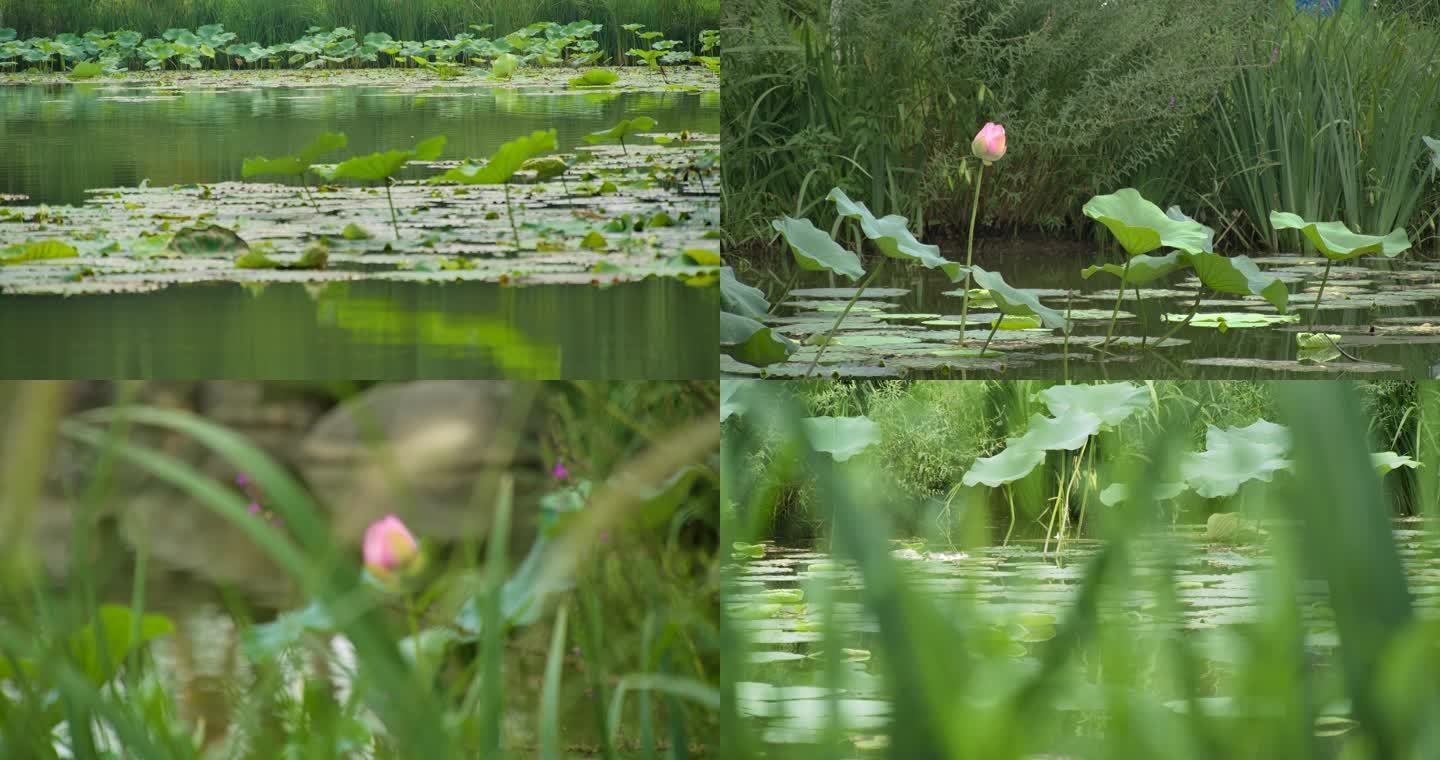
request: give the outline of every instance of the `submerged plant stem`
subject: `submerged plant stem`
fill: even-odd
[[[972,204],[967,242],[966,271],[963,290],[960,332],[957,345],[964,347],[966,328],[968,314],[969,294],[971,282],[971,271],[973,256],[973,244],[975,224],[978,211],[978,205],[985,163],[982,162],[977,176]]]
[[[983,357],[994,336],[998,330],[1000,325],[1003,320],[1003,315],[996,318],[992,325],[992,329],[982,347],[979,355]]]
[[[311,202],[312,206],[317,213],[319,212],[318,204],[315,199],[308,186],[308,181],[302,173],[301,177],[302,183],[302,187],[307,198]]]
[[[810,377],[818,364],[838,328],[860,297],[868,285],[876,276],[883,267],[885,259],[882,257],[871,271],[859,285],[855,293],[838,316],[830,329],[824,334],[825,340],[820,345],[815,356],[805,374],[806,379]]]

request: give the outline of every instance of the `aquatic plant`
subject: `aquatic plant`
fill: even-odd
[[[348,139],[344,133],[324,132],[294,156],[282,156],[274,158],[258,157],[245,159],[242,165],[242,177],[249,178],[254,176],[275,175],[297,178],[301,181],[303,190],[315,210],[319,211],[318,204],[309,190],[307,176],[311,168],[322,154],[347,147]]]
[[[395,515],[388,515],[373,523],[366,529],[362,546],[365,567],[372,575],[383,583],[388,583],[405,576],[414,575],[422,563],[422,557],[418,543],[403,522]]]
[[[1278,277],[1263,272],[1246,256],[1226,257],[1213,252],[1214,231],[1186,215],[1177,207],[1162,211],[1132,188],[1124,188],[1112,194],[1096,196],[1085,204],[1083,212],[1106,227],[1127,254],[1123,267],[1110,264],[1087,267],[1081,274],[1087,279],[1099,271],[1116,275],[1120,280],[1103,348],[1107,347],[1112,339],[1120,304],[1127,286],[1134,286],[1137,300],[1141,299],[1139,286],[1185,268],[1193,269],[1201,284],[1187,316],[1157,342],[1161,346],[1168,337],[1189,324],[1198,309],[1205,287],[1220,293],[1260,296],[1283,313],[1288,303],[1288,289]],[[1147,255],[1161,247],[1175,248],[1175,253],[1159,257]]]
[[[500,184],[504,186],[506,209],[516,249],[520,249],[521,245],[511,203],[509,187],[512,178],[527,162],[536,156],[557,149],[556,129],[538,130],[529,135],[505,142],[483,165],[467,162],[431,179],[431,183]]]
[[[412,150],[394,150],[353,157],[334,166],[327,175],[330,180],[349,178],[362,181],[383,183],[392,219],[392,228],[396,238],[400,237],[398,221],[390,189],[394,176],[411,160],[431,161],[439,157],[447,140],[443,135],[421,141]]]
[[[68,33],[19,39],[14,28],[0,28],[0,68],[49,71],[69,69],[70,78],[81,79],[136,67],[153,71],[180,69],[231,68],[238,66],[307,69],[374,66],[421,67],[445,79],[459,75],[465,66],[488,61],[495,78],[507,79],[523,64],[542,66],[577,66],[597,64],[605,54],[595,38],[605,27],[583,19],[567,23],[537,22],[496,38],[479,37],[490,25],[470,25],[475,33],[463,32],[453,37],[421,41],[396,39],[386,32],[372,31],[358,38],[355,28],[343,25],[327,28],[312,25],[297,39],[267,46],[257,41],[242,41],[221,24],[205,24],[192,30],[171,25],[158,37],[145,37],[131,30],[108,32],[93,30],[81,36]],[[670,66],[689,61],[689,54],[674,50],[681,43],[661,40],[652,53]],[[625,56],[616,55],[612,64],[625,65]],[[645,64],[659,68],[661,60]]]
[[[1289,229],[1298,230],[1305,238],[1326,260],[1324,272],[1312,310],[1310,325],[1314,325],[1333,262],[1345,261],[1369,254],[1378,253],[1388,258],[1392,258],[1409,249],[1411,244],[1404,228],[1397,228],[1385,236],[1364,235],[1352,232],[1341,222],[1310,222],[1293,213],[1272,211],[1269,217],[1271,227],[1276,231]]]
[[[988,121],[976,135],[971,144],[972,153],[980,161],[975,180],[967,239],[966,262],[965,261],[966,274],[962,288],[966,294],[962,299],[962,307],[958,343],[963,347],[967,325],[971,271],[973,264],[974,232],[983,177],[985,169],[1004,156],[1007,148],[1004,126]],[[986,347],[990,344],[987,338]]]
[[[622,152],[629,154],[625,138],[630,135],[652,129],[656,126],[656,122],[653,118],[646,116],[640,116],[629,119],[624,119],[608,129],[588,134],[584,138],[587,143],[596,144],[617,141],[622,147]]]

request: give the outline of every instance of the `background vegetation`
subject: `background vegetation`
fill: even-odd
[[[541,588],[573,570],[575,588],[552,598],[542,615],[512,619],[510,572],[524,557],[506,556],[504,520],[498,516],[487,546],[437,544],[420,535],[430,554],[424,573],[381,595],[358,573],[358,550],[333,538],[306,489],[260,451],[203,418],[136,404],[138,384],[97,391],[54,382],[0,383],[0,527],[0,757],[288,758],[527,757],[679,758],[709,751],[718,728],[714,687],[719,675],[715,550],[714,383],[583,383],[551,386],[535,400],[543,409],[542,450],[567,466],[566,482],[580,489],[584,506],[546,534],[552,548],[529,574]],[[136,464],[194,497],[188,507],[208,511],[244,532],[305,592],[304,607],[281,613],[250,604],[235,589],[221,589],[225,619],[206,629],[191,628],[175,600],[146,585],[146,551],[118,561],[112,552],[91,554],[103,539],[97,508]],[[65,442],[93,444],[84,466],[62,466],[75,518],[69,577],[61,584],[37,565],[28,527],[35,525],[52,458]],[[156,442],[156,429],[173,423],[251,480],[273,519],[248,513],[234,483],[210,478]],[[699,466],[690,496],[666,505],[660,521],[637,515],[638,500],[603,484],[612,477],[640,484],[686,460]],[[360,390],[354,385],[286,384],[271,391],[343,399]],[[111,411],[66,412],[87,393]],[[484,472],[476,487],[502,488],[504,472]],[[455,631],[467,618],[481,635],[456,642]],[[136,643],[164,638],[169,656]],[[516,503],[515,525],[528,517],[517,510],[539,508],[530,500]],[[516,397],[513,423],[526,418],[525,398]]]
[[[15,27],[21,38],[71,32],[79,34],[96,27],[106,31],[126,29],[157,37],[169,28],[194,28],[208,24],[221,24],[244,40],[270,45],[301,38],[309,27],[349,27],[358,33],[385,32],[398,39],[420,40],[453,37],[475,24],[492,24],[491,34],[505,34],[537,21],[566,22],[585,19],[606,25],[600,39],[605,50],[619,50],[633,42],[620,25],[638,22],[696,48],[700,30],[717,28],[720,0],[129,0],[0,0],[0,27]]]
[[[984,121],[1001,122],[1008,131],[1009,154],[989,173],[980,216],[992,234],[1027,231],[1080,238],[1089,228],[1079,210],[1088,197],[1132,185],[1163,207],[1174,203],[1221,232],[1220,246],[1276,248],[1280,243],[1266,222],[1271,209],[1293,210],[1309,218],[1341,219],[1367,233],[1383,233],[1402,223],[1418,238],[1431,237],[1440,190],[1420,136],[1440,133],[1440,93],[1433,72],[1440,63],[1440,29],[1434,2],[1391,2],[1322,19],[1296,12],[1292,1],[1214,0],[1201,12],[1184,0],[1077,2],[1058,0],[739,0],[725,7],[727,84],[724,90],[727,231],[734,244],[769,240],[769,219],[781,213],[825,219],[831,212],[820,200],[835,185],[866,201],[877,214],[901,213],[934,236],[966,221],[973,169],[969,142]],[[898,19],[932,19],[935,23],[909,24]]]
[[[1056,381],[868,381],[785,382],[786,393],[811,416],[869,416],[880,428],[880,440],[871,452],[876,474],[887,485],[880,490],[896,493],[898,508],[888,510],[898,529],[914,536],[956,530],[953,511],[944,509],[952,490],[977,458],[991,456],[1005,447],[1006,438],[1021,435],[1031,415],[1043,410],[1034,397]],[[1278,420],[1277,384],[1257,381],[1148,381],[1153,406],[1148,413],[1135,415],[1101,438],[1103,456],[1119,462],[1148,462],[1147,442],[1156,435],[1162,408],[1184,409],[1184,432],[1183,441],[1190,449],[1202,449],[1207,427],[1242,427],[1259,419]],[[1416,383],[1400,381],[1355,383],[1373,447],[1418,458],[1422,419]],[[800,475],[777,492],[769,524],[776,538],[802,539],[825,534],[825,506],[819,502],[816,479]],[[1035,505],[1052,498],[1068,467],[1055,455],[1050,463],[1015,485],[1015,503]],[[1422,513],[1421,482],[1432,470],[1397,470],[1386,477],[1398,516]],[[773,464],[778,440],[747,453],[745,476],[758,479]],[[1007,505],[999,488],[988,495],[994,525],[1005,526]],[[1203,521],[1207,514],[1191,514],[1188,519]]]

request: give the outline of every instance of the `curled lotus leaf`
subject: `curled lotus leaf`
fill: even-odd
[[[802,419],[801,426],[811,446],[815,451],[828,454],[837,462],[844,462],[857,455],[880,440],[879,426],[866,416],[843,417],[821,416]]]
[[[832,189],[826,199],[834,202],[838,213],[842,216],[859,220],[862,232],[888,257],[913,261],[929,268],[942,270],[954,283],[963,279],[964,267],[960,263],[950,261],[941,256],[939,246],[922,243],[909,231],[905,217],[897,215],[888,215],[882,218],[875,217],[865,204],[851,200],[839,187]]]
[[[1163,246],[1191,253],[1206,252],[1213,247],[1214,230],[1176,211],[1177,216],[1169,215],[1132,188],[1124,188],[1112,194],[1095,196],[1084,205],[1082,213],[1104,225],[1130,255],[1146,254]]]
[[[1366,235],[1353,232],[1341,222],[1310,222],[1293,213],[1272,211],[1269,217],[1270,224],[1275,230],[1290,229],[1298,230],[1322,255],[1333,261],[1343,261],[1374,253],[1393,258],[1411,247],[1411,243],[1404,228],[1398,228],[1384,236]]]

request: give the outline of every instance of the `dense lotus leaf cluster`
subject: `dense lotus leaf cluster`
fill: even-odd
[[[520,66],[553,67],[557,66],[624,65],[626,60],[608,61],[595,37],[604,27],[586,20],[568,23],[538,22],[495,38],[483,36],[491,25],[471,25],[471,30],[443,40],[397,40],[385,32],[371,32],[359,37],[351,28],[310,28],[305,36],[292,42],[272,45],[241,41],[218,23],[193,29],[172,28],[153,39],[132,31],[70,33],[20,40],[12,28],[0,28],[0,70],[71,71],[78,77],[138,69],[151,71],[218,68],[332,68],[387,67],[426,68],[443,77],[455,74],[463,66],[489,64],[495,76],[506,77]],[[685,51],[683,42],[664,39],[660,32],[643,32],[641,25],[629,24],[623,26],[647,46],[627,51],[628,62],[658,68],[696,63],[718,71],[719,35],[708,30],[700,35],[700,52]]]

